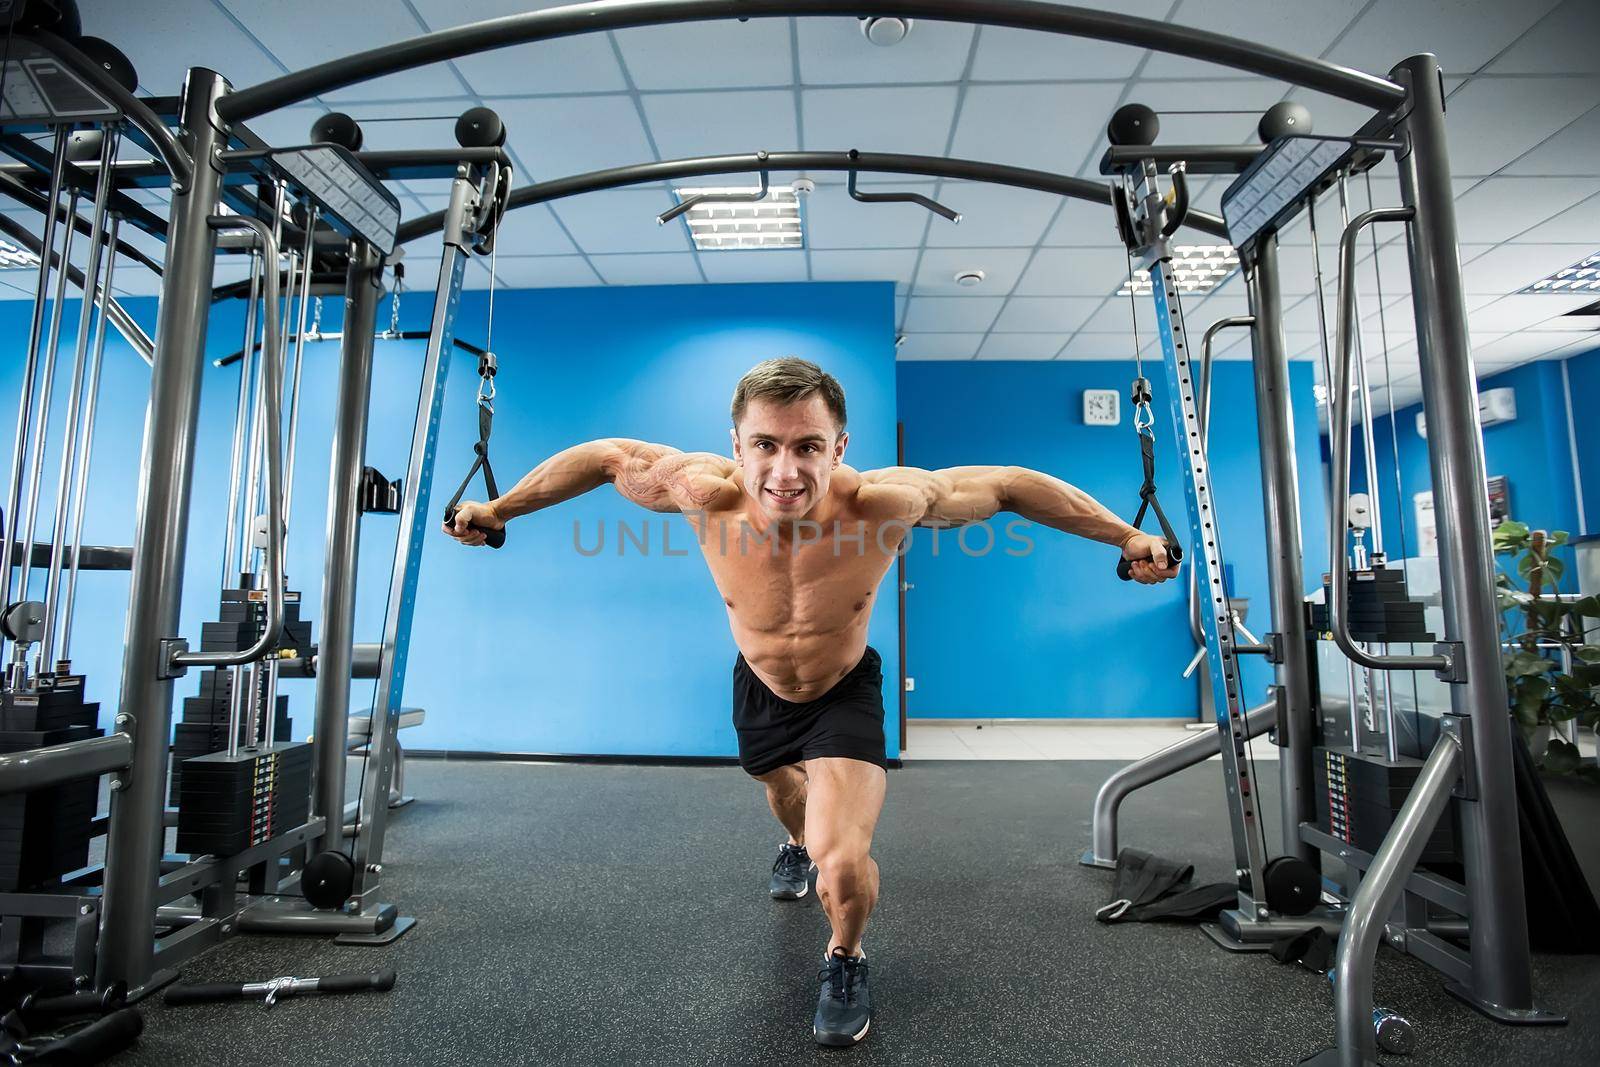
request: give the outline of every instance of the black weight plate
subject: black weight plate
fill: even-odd
[[[1294,856],[1279,856],[1268,862],[1263,872],[1265,897],[1269,908],[1279,914],[1294,916],[1306,914],[1319,902],[1321,890],[1320,876],[1311,864]]]

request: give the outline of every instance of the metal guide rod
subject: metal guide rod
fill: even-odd
[[[1180,458],[1191,529],[1191,560],[1204,561],[1202,622],[1230,808],[1236,868],[1249,885],[1247,892],[1241,883],[1238,906],[1248,920],[1265,917],[1263,868],[1265,860],[1247,748],[1249,739],[1236,656],[1233,619],[1224,584],[1222,544],[1206,458],[1200,439],[1200,414],[1196,394],[1196,378],[1167,246],[1158,243],[1145,250],[1156,259],[1149,266],[1155,310],[1172,406],[1174,439]],[[1161,220],[1162,200],[1154,165],[1146,163],[1139,178],[1138,197],[1144,218],[1153,224]]]
[[[109,316],[102,306],[102,313],[97,321],[93,355],[88,382],[85,388],[86,396],[73,506],[72,554],[63,601],[61,630],[62,636],[62,658],[70,661],[76,592],[83,539],[83,529],[88,483],[91,466],[97,406]],[[105,257],[104,293],[111,294],[117,259],[115,255]],[[115,249],[120,227],[120,218],[112,216],[108,245]]]
[[[301,266],[297,327],[295,331],[294,368],[289,397],[289,424],[286,451],[284,518],[286,527],[290,524],[294,493],[300,398],[307,316],[311,300],[310,292],[313,264],[315,231],[319,218],[319,208],[308,204],[305,240],[299,259]]]
[[[313,852],[337,848],[343,843],[333,814],[344,809],[350,679],[352,675],[354,620],[361,510],[359,491],[365,452],[371,389],[376,314],[382,297],[382,258],[373,246],[361,240],[350,243],[346,281],[346,324],[341,341],[342,353],[329,475],[326,534],[313,737],[316,743],[312,815],[327,818],[327,831],[311,845]]]
[[[1277,644],[1275,684],[1283,716],[1278,726],[1281,832],[1283,853],[1316,863],[1319,853],[1300,838],[1299,825],[1314,817],[1313,712],[1304,606],[1305,593],[1297,457],[1288,361],[1283,337],[1282,304],[1276,235],[1267,235],[1256,242],[1253,264],[1245,272],[1247,294],[1253,318],[1252,350],[1265,526],[1266,556],[1272,628]]]
[[[53,670],[63,557],[70,498],[73,494],[72,478],[75,473],[84,380],[90,355],[91,326],[95,317],[94,282],[98,277],[106,230],[106,206],[110,192],[111,164],[114,159],[119,140],[113,128],[103,132],[100,172],[94,193],[94,209],[89,237],[90,247],[84,270],[85,288],[80,304],[75,353],[54,502],[50,561],[47,567],[44,624],[34,674],[41,675]]]
[[[1448,639],[1456,642],[1456,677],[1466,680],[1450,686],[1452,709],[1473,720],[1468,775],[1475,797],[1460,804],[1464,864],[1471,911],[1471,990],[1451,990],[1475,1003],[1526,1012],[1532,1009],[1531,967],[1512,756],[1512,724],[1502,663],[1482,434],[1477,415],[1475,375],[1467,331],[1439,65],[1432,55],[1419,55],[1403,61],[1392,74],[1407,87],[1411,106],[1395,131],[1409,146],[1398,157],[1402,201],[1416,213],[1406,235],[1412,274],[1430,469],[1435,497],[1442,596]]]
[[[249,254],[249,298],[246,305],[243,352],[240,362],[240,376],[231,453],[227,516],[221,578],[221,588],[232,588],[238,581],[243,562],[238,562],[238,534],[242,469],[246,431],[249,420],[253,361],[259,357],[255,340],[257,307],[263,266],[258,250],[252,248]]]
[[[199,400],[217,236],[208,221],[220,203],[221,173],[211,162],[226,143],[226,134],[214,124],[212,103],[228,89],[225,80],[210,70],[194,68],[187,77],[179,116],[197,163],[191,185],[173,196],[163,291],[158,310],[157,343],[145,429],[120,704],[134,738],[134,754],[124,787],[112,794],[99,951],[96,960],[96,988],[102,990],[119,980],[136,989],[151,977],[154,958],[155,893],[163,842],[166,769],[171,723],[172,683],[164,659],[167,641],[178,632]]]
[[[38,363],[38,349],[43,327],[43,316],[48,294],[53,251],[54,234],[65,165],[69,129],[56,126],[49,197],[41,246],[40,264],[37,270],[35,294],[31,315],[16,426],[10,479],[8,483],[0,550],[0,564],[4,573],[2,610],[13,602],[14,570],[12,562],[16,543],[16,518],[20,499],[29,428],[32,415]],[[24,553],[31,556],[31,535]],[[61,267],[64,272],[68,265],[62,256]],[[25,587],[17,599],[26,600]],[[0,634],[0,652],[4,647],[4,637]]]
[[[65,229],[60,257],[61,269],[57,271],[55,296],[51,308],[41,370],[42,378],[39,393],[39,416],[32,429],[29,461],[28,492],[19,521],[15,513],[9,519],[16,524],[25,550],[22,554],[17,590],[18,600],[28,600],[36,525],[51,408],[51,400],[59,352],[60,333],[63,317],[71,250],[76,227],[70,224]],[[19,643],[13,651],[13,685],[26,684],[25,648]],[[70,223],[75,222],[80,194],[75,188],[69,196],[66,216]]]
[[[444,250],[438,281],[414,424],[382,640],[382,661],[375,690],[366,766],[374,769],[364,775],[361,810],[369,813],[368,823],[354,842],[355,895],[359,898],[377,884],[376,872],[369,870],[381,859],[386,822],[387,795],[406,670],[416,589],[425,538],[436,520],[429,510],[440,416],[467,253],[464,234],[478,197],[471,181],[460,176],[453,182]]]
[[[1351,333],[1355,351],[1356,386],[1359,392],[1363,430],[1363,453],[1366,478],[1366,490],[1373,502],[1369,514],[1373,553],[1384,553],[1384,547],[1381,508],[1378,504],[1378,483],[1376,449],[1373,433],[1373,413],[1369,380],[1365,357],[1359,294],[1359,287],[1352,278],[1350,289],[1351,317]],[[1347,176],[1341,172],[1337,179],[1338,201],[1342,228],[1350,222]]]

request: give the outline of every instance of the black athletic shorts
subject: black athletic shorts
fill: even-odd
[[[869,646],[858,664],[826,693],[811,701],[795,703],[778,697],[753,673],[741,653],[733,669],[733,721],[737,732],[741,766],[751,775],[760,775],[803,760],[825,757],[851,758],[887,767],[880,655]]]

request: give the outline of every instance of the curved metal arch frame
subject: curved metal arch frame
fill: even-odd
[[[703,157],[636,164],[535,183],[512,192],[507,210],[607,189],[672,179],[759,171],[866,171],[971,180],[1044,192],[1109,205],[1111,185],[1037,170],[963,159],[884,153],[798,151]],[[397,238],[400,245],[441,231],[445,212],[434,212],[401,225]],[[1226,229],[1222,218],[1198,211],[1190,211],[1185,224],[1208,235],[1226,240]]]
[[[861,12],[860,0],[610,0],[545,9],[466,24],[336,59],[235,92],[217,101],[217,114],[227,122],[241,121],[353,84],[437,62],[524,43],[636,27],[708,20],[814,16],[857,17]],[[1137,46],[1212,62],[1337,96],[1379,110],[1391,110],[1406,102],[1407,90],[1395,82],[1345,67],[1199,29],[1116,13],[1028,0],[872,0],[872,14],[1040,31]]]

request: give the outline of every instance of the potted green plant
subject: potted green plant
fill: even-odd
[[[1600,722],[1600,629],[1600,598],[1591,595],[1574,601],[1556,594],[1565,567],[1562,560],[1551,553],[1567,541],[1566,531],[1530,530],[1525,524],[1507,520],[1494,529],[1494,547],[1497,555],[1510,557],[1524,589],[1503,569],[1497,571],[1498,597],[1506,643],[1504,665],[1513,714],[1545,772],[1555,774],[1578,774],[1600,783],[1600,770],[1566,739],[1552,735],[1555,724],[1575,721],[1580,730],[1594,730]]]

